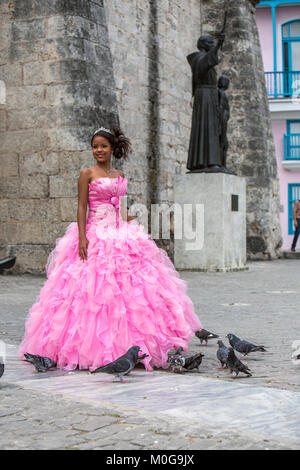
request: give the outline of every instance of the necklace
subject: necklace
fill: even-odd
[[[107,173],[105,174],[110,174],[112,169],[111,168],[107,171],[106,169],[103,170]]]

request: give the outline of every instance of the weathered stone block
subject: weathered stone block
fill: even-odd
[[[85,150],[87,151],[61,152],[59,154],[59,160],[60,174],[62,175],[66,174],[70,175],[71,173],[74,177],[78,178],[81,170],[88,167],[92,166],[95,162],[94,158],[93,158],[91,150]]]
[[[77,179],[72,177],[64,176],[49,176],[50,190],[50,198],[72,198],[77,196]]]
[[[86,61],[73,59],[71,60],[62,60],[60,64],[60,74],[61,80],[66,81],[75,81],[82,82],[88,79],[89,74],[88,71],[88,65]]]
[[[26,109],[34,107],[40,107],[43,101],[44,93],[44,87],[41,85],[31,85],[33,86],[15,87],[9,87],[7,90],[7,95],[6,104],[8,109],[9,108]]]
[[[13,270],[18,273],[28,273],[37,274],[44,273],[46,262],[51,249],[50,245],[34,244],[30,243],[27,245],[23,243],[18,245],[11,247],[11,251],[16,257],[16,263]]]
[[[60,221],[60,212],[59,201],[55,199],[23,199],[12,202],[8,202],[8,208],[9,218],[15,221],[32,221],[49,222]]]
[[[37,174],[56,175],[59,171],[59,160],[57,152],[49,152],[45,151],[43,152],[30,154],[25,156],[20,154],[19,161],[19,170],[21,175],[27,174],[29,176]]]
[[[33,4],[32,0],[18,0],[13,2],[13,10],[12,8],[13,16],[14,18],[23,20],[25,18],[29,18],[34,16],[33,13]]]
[[[0,157],[0,178],[15,176],[18,176],[18,154],[14,153],[10,154],[1,154]]]
[[[47,147],[47,132],[40,130],[37,133],[32,130],[28,130],[26,131],[14,131],[6,132],[1,136],[0,143],[0,154],[15,153],[17,149],[23,155],[28,153],[35,152],[43,150]]]
[[[33,41],[44,38],[46,29],[45,20],[41,19],[30,19],[32,20],[13,22],[11,26],[12,36],[12,41]]]
[[[20,62],[33,62],[39,60],[40,47],[38,43],[34,42],[30,42],[11,42],[9,48],[9,60],[11,63]]]
[[[3,80],[6,84],[6,85],[11,87],[12,86],[22,85],[23,84],[23,80],[22,65],[18,64],[5,64],[0,67],[0,80]]]
[[[59,61],[50,61],[48,62],[38,62],[28,63],[24,64],[24,85],[49,84],[60,80],[59,67]]]
[[[38,16],[51,16],[55,14],[74,14],[81,15],[86,17],[90,17],[90,6],[91,2],[84,0],[67,0],[69,1],[61,0],[40,0],[35,2],[34,9],[34,13]]]
[[[1,199],[0,210],[0,221],[3,222],[7,222],[7,221],[9,218],[9,210],[10,202],[9,200]]]
[[[16,199],[20,197],[20,180],[19,176],[12,176],[8,175],[11,177],[4,176],[6,177],[0,177],[0,198],[9,198]]]
[[[1,236],[0,243],[7,243],[8,239],[10,244],[35,243],[40,243],[42,236],[42,224],[35,222],[36,223],[21,221],[23,222],[7,222],[2,224]]]
[[[45,198],[49,196],[49,183],[47,175],[37,174],[33,176],[22,175],[20,182],[20,191],[21,197],[26,198]]]
[[[8,115],[8,130],[10,131],[26,129],[46,129],[57,126],[57,110],[54,108],[42,107],[44,108],[34,108],[29,110],[23,110],[9,109],[7,113]]]
[[[65,198],[60,200],[60,204],[61,218],[62,221],[66,221],[73,222],[77,221],[77,209],[78,205],[77,198],[69,198],[67,199]]]

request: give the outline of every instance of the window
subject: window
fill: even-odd
[[[284,90],[286,95],[290,95],[299,94],[300,88],[300,19],[284,24],[282,27],[282,42],[283,58],[284,84]]]
[[[300,160],[300,120],[288,120],[287,123],[287,133],[284,137],[284,141],[285,146],[284,151],[284,160]]]
[[[293,210],[293,206],[296,201],[300,199],[300,183],[289,183],[288,186],[288,234],[290,235],[294,235]]]

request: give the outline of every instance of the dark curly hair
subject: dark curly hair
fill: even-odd
[[[110,143],[113,149],[113,155],[118,159],[124,158],[125,160],[128,159],[128,155],[131,149],[131,144],[130,139],[126,137],[121,129],[117,127],[112,127],[109,132],[102,129],[96,132],[92,137],[91,142],[91,146],[93,145],[93,141],[95,136],[101,136],[106,138]]]

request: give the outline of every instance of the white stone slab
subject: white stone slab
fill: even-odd
[[[189,422],[198,423],[202,427],[206,425],[213,426],[221,431],[233,429],[257,434],[271,438],[290,440],[300,444],[300,393],[251,385],[251,378],[237,379],[229,382],[201,377],[201,373],[177,374],[161,371],[147,372],[141,369],[137,369],[131,372],[125,383],[116,382],[112,376],[105,374],[91,374],[87,371],[76,371],[70,372],[59,370],[55,370],[44,373],[37,373],[33,366],[19,360],[16,346],[8,345],[7,349],[5,374],[0,381],[8,382],[17,384],[25,388],[56,394],[62,394],[70,399],[78,400],[96,404],[106,403],[124,409],[161,413],[183,419],[188,424]]]
[[[175,175],[174,180],[174,196],[175,206],[181,207],[182,220],[175,221],[174,252],[174,266],[179,270],[222,271],[228,271],[246,269],[246,184],[244,178],[224,173],[192,173],[183,175]],[[176,231],[176,223],[183,226],[182,236],[177,238]],[[232,195],[238,199],[238,210],[232,210]],[[188,204],[193,207],[193,216],[189,215]],[[187,233],[189,227],[192,234]]]

